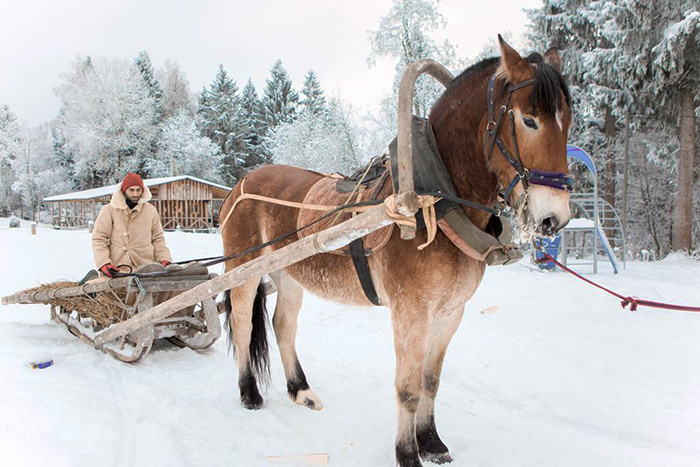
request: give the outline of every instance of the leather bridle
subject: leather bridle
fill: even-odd
[[[504,104],[500,108],[496,116],[496,105],[495,88],[496,74],[490,77],[487,93],[487,98],[489,118],[486,128],[484,144],[488,146],[489,161],[492,159],[494,146],[497,146],[510,165],[515,169],[516,174],[501,195],[505,203],[509,206],[509,196],[518,183],[522,183],[525,190],[532,184],[546,186],[569,192],[573,190],[574,177],[569,173],[551,172],[535,169],[524,168],[520,155],[516,135],[514,111],[511,105],[512,94],[516,91],[535,84],[535,79],[526,80],[515,84],[508,84],[505,89],[508,93]],[[510,153],[499,134],[499,130],[503,122],[503,118],[507,112],[510,123],[514,154]]]

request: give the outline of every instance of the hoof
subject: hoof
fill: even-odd
[[[396,455],[396,461],[397,461],[396,465],[399,467],[424,467],[417,455],[409,453],[402,453],[397,450]]]
[[[443,464],[452,462],[453,460],[449,453],[450,452],[436,453],[429,453],[421,453],[420,456],[423,460],[436,464]]]
[[[244,407],[249,410],[260,410],[263,406],[263,397],[258,394],[254,395],[241,397],[241,402]]]
[[[295,404],[305,406],[313,410],[319,411],[324,407],[318,397],[311,389],[306,389],[308,390],[299,391],[296,396],[296,397],[292,399]]]

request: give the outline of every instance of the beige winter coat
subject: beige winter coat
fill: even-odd
[[[150,190],[146,186],[137,205],[133,210],[128,209],[125,196],[122,192],[120,184],[111,199],[110,203],[102,208],[95,222],[92,239],[93,252],[95,263],[98,269],[105,264],[110,263],[117,265],[127,264],[134,269],[142,264],[157,262],[164,260],[172,261],[170,252],[166,245],[160,218],[158,213],[154,206],[148,203],[152,196]]]

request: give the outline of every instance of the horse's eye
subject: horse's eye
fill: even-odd
[[[523,120],[526,126],[530,127],[528,128],[536,129],[538,128],[536,122],[531,118],[523,118]]]

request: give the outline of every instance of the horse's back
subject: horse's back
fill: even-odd
[[[312,185],[325,176],[323,174],[300,168],[290,166],[271,164],[250,172],[237,184],[222,205],[219,218],[223,221],[221,230],[225,254],[229,255],[242,250],[268,241],[295,229],[298,209],[280,204],[252,199],[239,199],[243,193],[262,196],[273,199],[301,203]],[[254,254],[231,263],[236,265],[255,257],[259,254]],[[282,246],[289,242],[282,242],[275,247]]]

